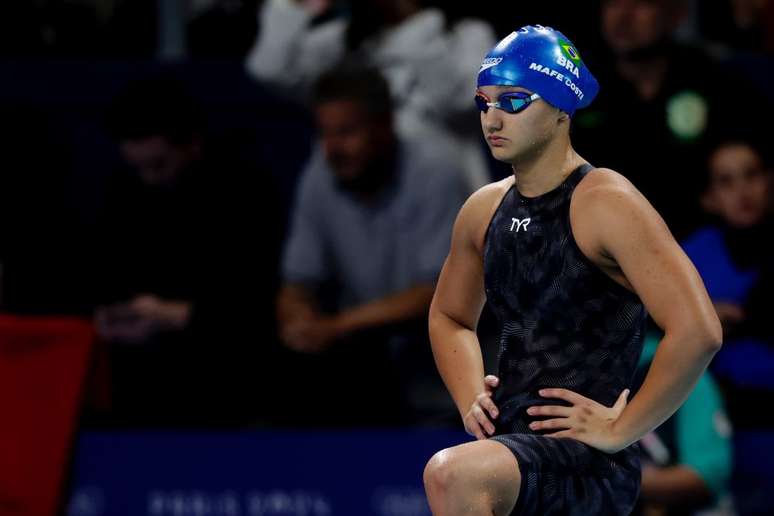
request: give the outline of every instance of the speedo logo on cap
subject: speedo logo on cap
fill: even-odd
[[[484,59],[482,63],[478,73],[479,73],[500,63],[503,59],[502,57],[497,57],[495,58],[488,58]]]

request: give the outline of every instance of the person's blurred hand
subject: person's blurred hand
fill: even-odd
[[[478,394],[467,413],[463,417],[463,422],[466,432],[479,440],[483,440],[487,438],[487,434],[491,436],[495,433],[495,428],[490,419],[497,419],[499,412],[491,398],[492,394],[499,384],[499,379],[493,375],[487,375],[484,379],[485,388],[484,392]]]
[[[720,320],[725,334],[728,334],[733,327],[743,322],[746,317],[746,315],[743,308],[735,303],[727,302],[715,302],[714,305],[717,315]]]
[[[95,321],[98,333],[105,340],[134,344],[138,344],[148,340],[151,336],[161,331],[185,329],[190,320],[192,306],[191,302],[166,300],[151,294],[142,294],[125,303],[120,303],[98,308],[95,315]]]
[[[169,330],[182,329],[188,324],[191,313],[191,302],[182,301],[166,300],[151,294],[144,294],[136,297],[129,303],[129,309],[141,318],[150,320],[156,322],[161,329]]]
[[[329,348],[342,334],[336,317],[316,314],[296,318],[283,328],[281,337],[286,346],[295,351],[309,353],[319,353]]]

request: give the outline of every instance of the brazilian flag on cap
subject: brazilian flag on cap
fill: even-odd
[[[576,48],[570,43],[568,41],[560,40],[560,46],[563,52],[567,58],[577,65],[581,60],[580,56]]]

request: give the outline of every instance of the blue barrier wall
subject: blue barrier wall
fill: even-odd
[[[469,440],[465,433],[430,430],[397,430],[393,431],[311,432],[224,432],[220,433],[136,432],[86,433],[79,438],[74,466],[72,492],[67,511],[68,516],[137,516],[337,516],[341,515],[422,516],[430,514],[422,485],[422,471],[427,461],[437,450]]]

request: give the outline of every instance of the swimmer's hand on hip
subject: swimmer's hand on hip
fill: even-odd
[[[555,430],[547,435],[551,437],[567,437],[575,439],[601,451],[608,453],[614,453],[621,450],[624,446],[615,431],[615,424],[626,406],[629,393],[629,389],[625,389],[611,408],[605,406],[570,390],[557,388],[539,390],[539,394],[543,397],[564,400],[572,406],[556,406],[550,405],[529,407],[527,413],[532,416],[558,416],[551,419],[532,422],[529,427],[533,430]]]
[[[467,413],[463,416],[463,421],[466,432],[470,435],[474,436],[479,440],[487,439],[487,434],[491,436],[495,433],[495,428],[490,419],[496,419],[499,412],[491,398],[493,392],[499,383],[499,379],[493,375],[487,375],[484,379],[485,389],[483,393],[478,394]]]

